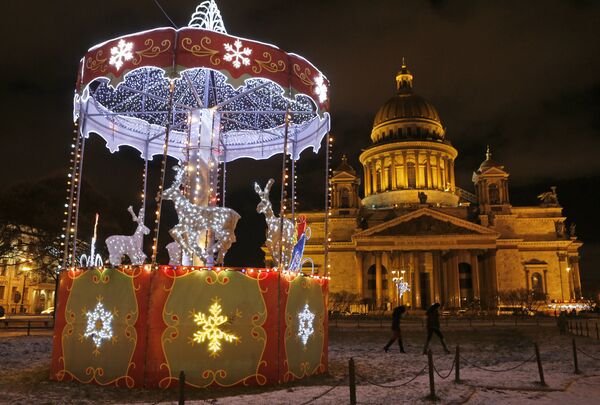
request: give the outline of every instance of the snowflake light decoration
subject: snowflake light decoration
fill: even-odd
[[[314,332],[313,323],[315,316],[315,314],[310,311],[308,304],[305,304],[304,308],[298,315],[299,326],[298,329],[298,336],[305,346],[309,338]]]
[[[211,357],[217,357],[221,349],[221,341],[230,342],[238,341],[240,339],[233,334],[227,333],[220,329],[220,326],[224,324],[228,321],[228,317],[220,314],[222,313],[222,308],[216,299],[209,309],[210,315],[207,317],[204,313],[200,312],[196,313],[194,317],[194,322],[201,328],[193,334],[192,342],[202,343],[208,340],[208,347]]]
[[[117,71],[120,69],[123,64],[123,61],[130,61],[133,57],[132,51],[133,49],[133,42],[127,42],[122,39],[118,42],[118,46],[112,47],[111,50],[111,57],[109,61],[109,65],[114,65]]]
[[[328,90],[326,84],[325,86],[324,78],[322,74],[318,75],[320,76],[315,77],[314,81],[315,83],[314,93],[318,96],[319,100],[320,103],[324,103],[327,99],[327,92]]]
[[[87,321],[86,330],[83,336],[87,338],[90,336],[98,349],[104,340],[109,340],[113,338],[113,332],[112,328],[113,314],[104,308],[102,302],[98,302],[93,311],[89,311],[86,313]]]
[[[250,56],[252,53],[252,49],[248,47],[244,47],[242,50],[243,43],[237,38],[233,47],[230,43],[225,43],[224,47],[227,52],[223,57],[224,61],[232,62],[232,65],[236,68],[240,68],[242,64],[246,66],[250,65],[250,59],[246,56]]]

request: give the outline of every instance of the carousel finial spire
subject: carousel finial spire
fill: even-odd
[[[220,11],[215,1],[216,0],[207,0],[209,1],[204,1],[198,5],[188,24],[189,27],[196,27],[222,33],[227,33],[221,15]]]

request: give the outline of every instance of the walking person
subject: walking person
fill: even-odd
[[[402,353],[406,353],[404,349],[400,326],[400,321],[401,317],[406,311],[406,307],[402,305],[395,308],[392,315],[392,337],[383,349],[386,353],[397,338],[401,354]]]
[[[444,337],[440,330],[440,316],[439,312],[440,304],[435,302],[426,312],[427,318],[427,338],[423,352],[423,354],[427,354],[429,343],[434,333],[440,338],[441,342],[446,354],[449,354],[450,352],[445,342]]]

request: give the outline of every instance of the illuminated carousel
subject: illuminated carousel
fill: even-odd
[[[327,275],[303,274],[303,245],[311,233],[305,222],[285,213],[283,190],[279,216],[272,209],[269,192],[274,180],[252,185],[257,194],[257,211],[265,215],[268,247],[276,268],[230,268],[223,266],[225,253],[236,240],[235,229],[240,216],[225,205],[227,173],[227,163],[240,158],[262,160],[282,154],[282,190],[289,167],[309,147],[316,153],[329,130],[328,79],[307,60],[269,44],[229,35],[214,0],[201,2],[187,27],[154,29],[116,38],[92,47],[81,60],[74,102],[75,131],[65,215],[64,254],[58,297],[51,376],[55,380],[133,387],[169,387],[177,384],[182,371],[187,385],[195,387],[275,384],[327,372]],[[145,161],[141,207],[127,207],[137,228],[133,234],[109,236],[105,242],[110,256],[103,260],[95,251],[95,231],[89,255],[79,255],[77,229],[86,138],[93,134],[102,137],[112,153],[122,146],[134,147]],[[162,160],[155,212],[147,213],[148,161],[158,155]],[[158,245],[162,211],[175,209],[179,222],[167,232],[173,240],[165,246]],[[168,250],[169,264],[156,263],[159,249]],[[153,237],[152,252],[148,256],[143,249],[143,237]],[[166,158],[177,159],[172,174]],[[154,217],[153,231],[146,223],[146,217]]]

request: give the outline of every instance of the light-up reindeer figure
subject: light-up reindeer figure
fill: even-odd
[[[283,218],[283,234],[281,231],[281,219],[274,214],[271,203],[269,199],[269,194],[271,187],[274,183],[274,179],[269,179],[263,191],[257,182],[253,185],[261,200],[256,209],[258,213],[264,213],[267,225],[266,241],[265,243],[271,255],[276,266],[288,266],[290,261],[294,244],[294,223],[288,219]]]
[[[236,240],[235,233],[235,228],[241,216],[232,209],[224,207],[205,207],[194,204],[181,192],[180,188],[186,171],[179,166],[173,166],[176,173],[174,183],[163,192],[163,198],[174,202],[179,221],[179,223],[168,232],[186,254],[191,257],[195,255],[201,258],[208,264],[212,262],[211,258],[217,253],[216,264],[222,264],[227,251]],[[205,230],[209,232],[212,237],[208,244],[208,249],[203,248],[197,243]]]
[[[107,238],[105,242],[109,252],[109,261],[113,266],[117,266],[121,264],[122,258],[125,255],[129,257],[131,264],[140,265],[145,262],[146,256],[142,249],[143,241],[143,236],[149,234],[150,229],[144,225],[144,216],[143,207],[141,207],[137,217],[135,214],[131,205],[127,208],[133,219],[138,225],[133,235],[129,236],[123,235],[114,235]]]

